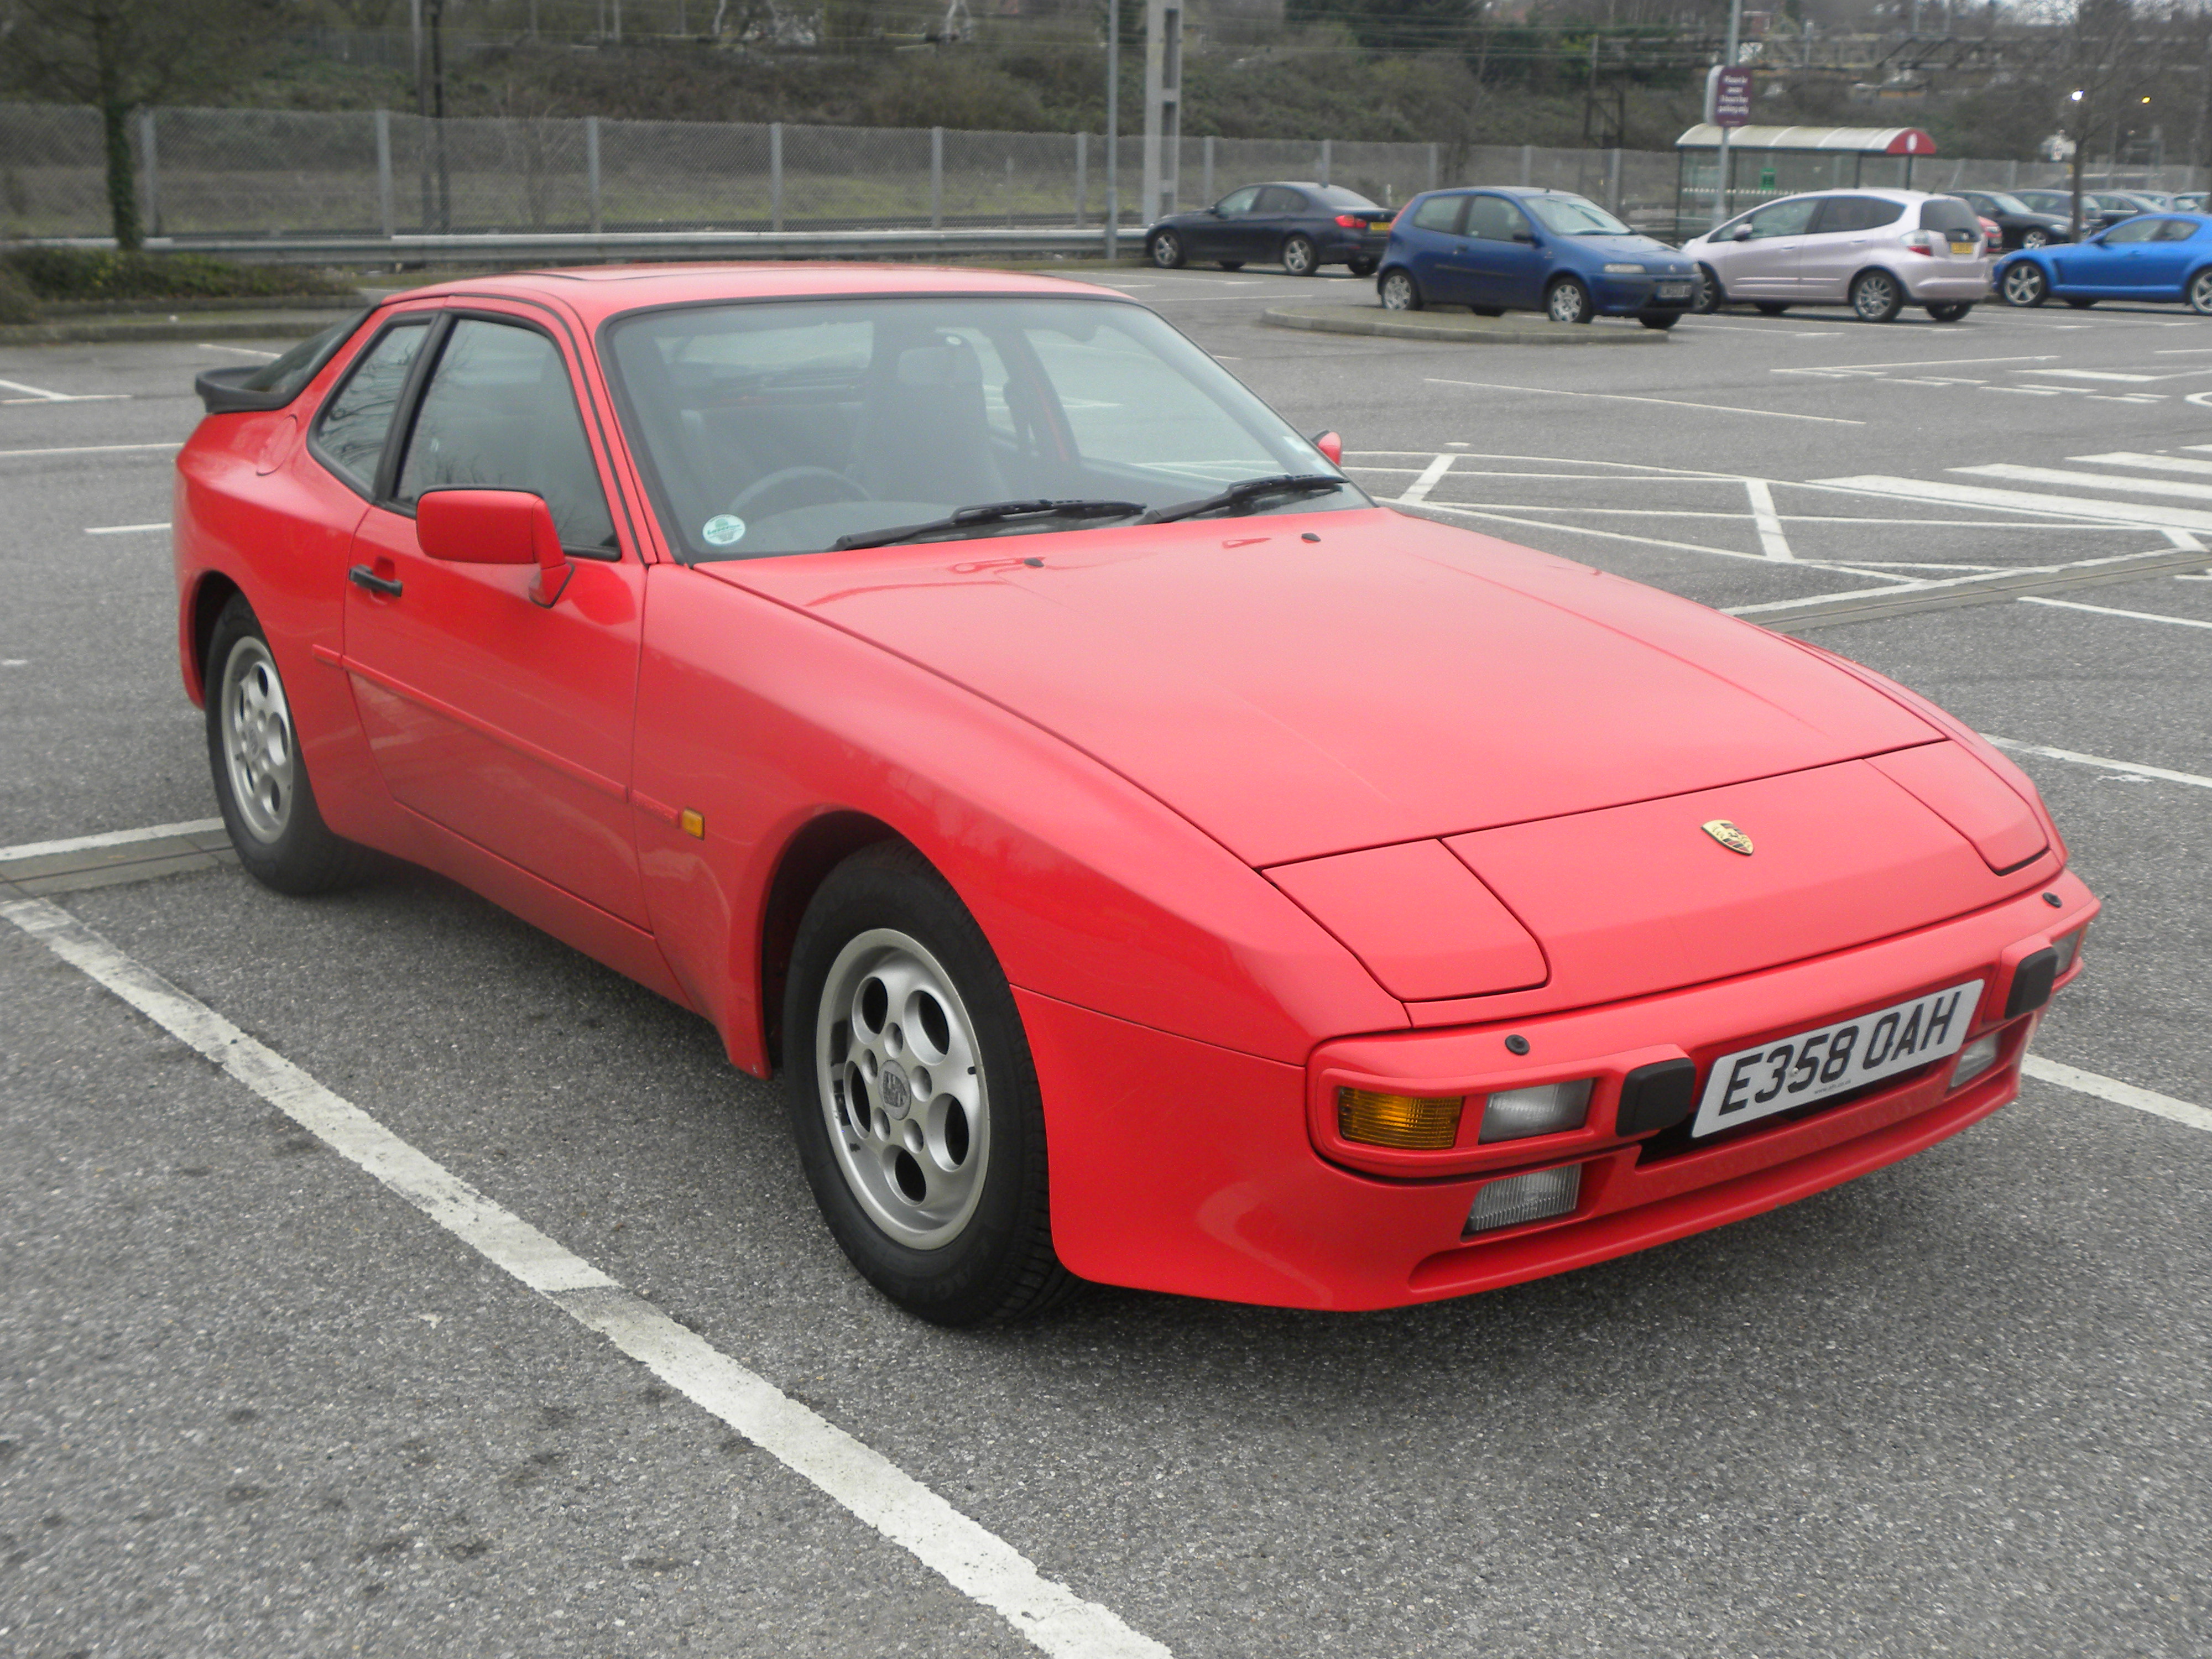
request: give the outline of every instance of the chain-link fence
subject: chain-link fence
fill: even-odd
[[[432,234],[1098,226],[1107,212],[1106,143],[1099,135],[530,118],[426,119],[400,112],[165,109],[140,112],[131,125],[146,231],[179,240]],[[1715,176],[1711,154],[1684,165],[1675,153],[1389,143],[1185,137],[1176,157],[1177,198],[1185,207],[1206,204],[1242,184],[1273,179],[1316,179],[1348,187],[1391,207],[1426,189],[1463,183],[1526,184],[1572,191],[1608,205],[1639,228],[1669,237],[1711,222]],[[101,236],[109,229],[100,124],[94,111],[70,106],[0,103],[0,236]],[[1729,204],[1736,211],[1772,196],[1840,185],[1894,185],[1905,182],[1902,158],[1766,153],[1735,168]],[[2064,164],[1918,158],[1911,183],[1929,191],[2064,186]],[[1118,146],[1118,204],[1122,224],[1139,226],[1143,140],[1126,134]],[[2198,186],[2199,168],[2131,169],[2117,186],[2178,191]]]

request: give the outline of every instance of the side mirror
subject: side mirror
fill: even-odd
[[[1737,228],[1731,234],[1730,240],[1741,242],[1750,240],[1753,235],[1752,228],[1747,225]]]
[[[1534,246],[1537,240],[1533,233],[1526,230],[1516,230],[1511,236],[1511,240],[1517,244]]]
[[[1316,447],[1333,466],[1341,467],[1343,447],[1342,439],[1338,433],[1329,429],[1316,435],[1311,441]]]
[[[416,538],[419,548],[428,556],[446,562],[511,565],[536,564],[538,574],[530,596],[533,603],[548,608],[558,600],[573,572],[545,501],[532,493],[501,489],[451,489],[424,492],[416,505]]]

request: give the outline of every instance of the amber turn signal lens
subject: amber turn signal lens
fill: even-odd
[[[1348,1141],[1408,1150],[1445,1150],[1454,1146],[1465,1103],[1465,1097],[1417,1097],[1340,1087],[1337,1092],[1340,1133]]]

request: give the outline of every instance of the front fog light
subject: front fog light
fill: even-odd
[[[1572,1130],[1584,1124],[1594,1080],[1585,1079],[1498,1092],[1487,1097],[1479,1138],[1483,1144]]]
[[[1339,1087],[1337,1093],[1339,1133],[1348,1141],[1407,1150],[1448,1150],[1455,1144],[1465,1102],[1464,1097],[1416,1097]]]
[[[1464,1233],[1469,1235],[1570,1213],[1577,1204],[1582,1164],[1573,1164],[1491,1182],[1481,1189],[1472,1207]]]
[[[2000,1032],[1992,1031],[1969,1043],[1961,1050],[1953,1069],[1949,1087],[1955,1089],[1984,1073],[1996,1061],[2000,1045]]]

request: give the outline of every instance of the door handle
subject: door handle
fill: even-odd
[[[399,580],[379,576],[366,564],[353,566],[348,572],[348,580],[364,589],[393,598],[399,597],[403,592],[403,583]]]

